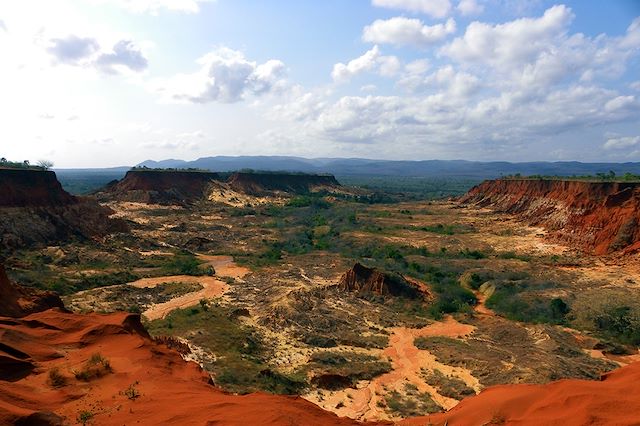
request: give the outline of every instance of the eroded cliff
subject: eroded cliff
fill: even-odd
[[[604,254],[621,250],[628,252],[640,249],[640,183],[600,182],[569,180],[515,179],[499,179],[486,181],[471,189],[460,201],[467,204],[472,204],[493,209],[497,211],[514,214],[534,225],[539,225],[549,230],[551,235],[582,250],[596,254]]]

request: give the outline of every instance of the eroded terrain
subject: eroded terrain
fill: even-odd
[[[492,385],[511,383],[544,383],[564,377],[595,379],[602,373],[637,358],[632,332],[617,323],[639,311],[638,285],[640,278],[638,255],[596,257],[575,251],[546,238],[542,229],[524,225],[513,217],[448,201],[369,205],[325,197],[313,197],[292,202],[260,203],[249,208],[207,201],[188,208],[113,201],[107,205],[130,224],[131,233],[108,236],[100,243],[75,243],[18,252],[6,264],[20,283],[35,283],[64,293],[67,306],[75,310],[104,312],[124,310],[143,313],[152,335],[173,335],[190,345],[190,355],[212,374],[215,384],[238,394],[258,390],[282,393],[298,393],[321,407],[357,419],[396,419],[450,409],[462,399]],[[417,299],[341,291],[336,284],[355,262],[401,274],[424,285],[428,293]]]

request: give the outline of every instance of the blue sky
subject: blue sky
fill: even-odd
[[[146,159],[193,158],[217,155],[297,155],[309,157],[353,157],[401,159],[640,161],[640,1],[432,0],[326,0],[320,1],[250,0],[26,0],[0,3],[0,72],[1,156],[16,160],[48,158],[59,167],[97,167],[134,164]]]

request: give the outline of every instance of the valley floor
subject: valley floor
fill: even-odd
[[[132,223],[132,234],[116,234],[99,243],[75,243],[16,253],[6,264],[16,282],[43,286],[64,293],[66,305],[76,311],[111,312],[121,310],[141,313],[150,332],[156,336],[171,335],[190,346],[188,357],[200,363],[218,385],[229,392],[244,393],[259,390],[300,395],[323,408],[358,420],[398,419],[448,410],[490,385],[524,383],[544,383],[563,378],[597,379],[601,374],[640,359],[634,333],[640,308],[640,260],[639,255],[594,257],[549,240],[542,229],[526,226],[512,217],[448,201],[369,205],[330,199],[330,203],[237,207],[212,203],[185,208],[129,203],[110,203],[116,214]],[[355,262],[406,276],[429,289],[424,300],[343,292],[335,284]]]

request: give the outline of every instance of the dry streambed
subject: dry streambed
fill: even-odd
[[[397,417],[390,414],[387,409],[386,397],[395,391],[402,395],[406,393],[407,385],[415,387],[418,392],[428,394],[434,402],[444,409],[450,409],[460,401],[440,394],[437,388],[427,383],[423,375],[425,371],[438,371],[446,376],[460,380],[476,392],[480,391],[481,385],[468,369],[441,364],[429,351],[419,349],[413,344],[416,337],[436,337],[463,338],[469,335],[475,330],[474,326],[460,323],[451,317],[447,317],[442,321],[438,321],[419,329],[400,327],[390,329],[389,346],[380,354],[390,360],[393,368],[390,372],[377,377],[370,381],[361,381],[355,389],[349,388],[335,392],[325,391],[314,391],[305,396],[306,399],[339,415],[361,420],[391,419]]]

